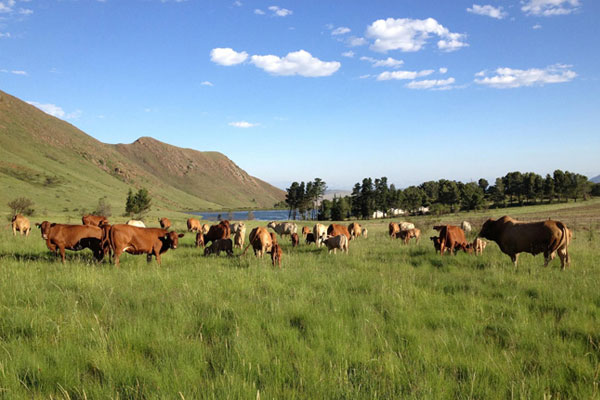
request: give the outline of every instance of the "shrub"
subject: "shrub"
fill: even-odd
[[[29,216],[33,215],[35,210],[33,209],[34,204],[32,200],[28,198],[24,197],[19,197],[7,203],[8,206],[11,210],[13,215],[20,213]]]
[[[92,213],[95,215],[100,215],[108,217],[110,217],[112,214],[111,208],[110,204],[106,201],[106,196],[101,198],[100,198],[97,205],[95,209]]]

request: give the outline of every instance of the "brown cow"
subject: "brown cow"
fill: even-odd
[[[440,252],[441,245],[440,244],[440,238],[436,236],[433,236],[429,238],[433,243],[436,253],[439,252]]]
[[[472,248],[474,249],[476,255],[479,255],[483,253],[483,251],[487,245],[487,242],[478,237],[476,238],[475,238],[472,244]]]
[[[104,216],[90,215],[86,215],[82,217],[82,223],[83,225],[96,226],[98,227],[104,224],[109,224],[108,219]]]
[[[294,247],[298,246],[299,242],[299,237],[297,233],[293,233],[291,236],[292,247]]]
[[[93,252],[95,258],[100,262],[106,253],[102,246],[103,240],[103,230],[99,227],[88,225],[78,225],[56,224],[45,221],[40,224],[35,225],[41,229],[41,233],[42,237],[46,242],[47,247],[53,252],[59,251],[63,264],[65,261],[65,250],[77,251],[88,248]]]
[[[229,257],[233,255],[233,244],[231,239],[220,239],[213,241],[210,247],[205,248],[204,253],[205,256],[212,254],[220,255],[221,251],[225,251]]]
[[[268,232],[267,228],[261,227],[257,227],[252,229],[249,235],[249,242],[244,251],[242,255],[244,255],[250,246],[252,246],[256,256],[261,257],[266,253],[270,251],[273,245],[271,234]]]
[[[168,230],[172,225],[170,220],[167,218],[159,218],[158,220],[162,229]]]
[[[348,225],[348,230],[350,234],[350,238],[351,240],[361,236],[362,231],[361,227],[358,223],[354,222]]]
[[[31,230],[30,222],[29,219],[21,214],[16,214],[12,219],[11,223],[12,227],[13,235],[16,236],[16,232],[19,230],[21,237],[24,233],[27,238]]]
[[[461,249],[466,252],[472,252],[471,246],[467,243],[464,232],[461,228],[457,226],[447,225],[442,225],[438,226],[434,226],[434,229],[440,232],[439,234],[440,248],[440,254],[443,255],[446,249],[449,249],[450,253],[453,254],[455,249]]]
[[[417,228],[412,228],[414,229],[401,230],[400,232],[396,233],[396,237],[402,239],[404,242],[404,244],[408,245],[411,238],[415,238],[416,240],[417,245],[419,243],[421,231]]]
[[[270,252],[271,256],[272,264],[274,267],[277,263],[280,269],[281,269],[282,252],[282,248],[276,243],[274,243],[272,247]]]
[[[278,244],[277,239],[277,237],[275,233],[274,232],[270,232],[271,240],[273,245],[276,244]]]
[[[227,221],[223,221],[218,224],[210,226],[209,231],[204,235],[203,242],[206,246],[210,242],[221,239],[230,239],[230,228],[229,223],[224,223]]]
[[[188,218],[187,223],[187,228],[189,232],[199,232],[201,229],[201,224],[199,220],[195,218]]]
[[[389,236],[392,238],[397,238],[397,233],[400,232],[400,228],[398,224],[393,222],[390,222],[388,228]]]
[[[366,240],[368,237],[368,229],[365,227],[363,227],[362,230],[362,235]]]
[[[204,247],[205,246],[204,239],[204,234],[201,232],[197,232],[195,242],[196,247],[200,247],[200,246]]]
[[[123,252],[127,252],[131,254],[146,254],[149,262],[153,254],[158,264],[161,265],[161,254],[165,253],[168,249],[176,249],[178,245],[178,239],[184,236],[184,234],[177,234],[176,232],[158,228],[140,228],[123,224],[112,225],[110,232],[110,245],[114,255],[115,264],[118,268],[120,261],[120,257]]]
[[[503,253],[508,254],[516,268],[519,253],[526,252],[535,255],[543,252],[545,259],[544,266],[545,268],[552,259],[557,251],[561,261],[561,269],[565,270],[566,266],[570,266],[570,258],[568,252],[568,247],[570,243],[568,227],[560,221],[549,220],[540,222],[522,222],[507,216],[505,216],[497,220],[489,219],[484,223],[478,236],[496,242]]]
[[[305,238],[310,232],[311,234],[311,231],[309,227],[305,226],[303,226],[302,229],[302,234]]]
[[[347,227],[342,225],[336,224],[330,224],[327,230],[328,237],[329,236],[333,236],[344,235],[350,241],[351,237]]]

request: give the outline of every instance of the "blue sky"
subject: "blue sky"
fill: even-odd
[[[442,178],[469,181],[484,177],[491,180],[515,169],[545,174],[559,168],[594,176],[600,173],[600,90],[599,2],[590,0],[439,1],[421,0],[371,1],[307,0],[300,1],[166,0],[0,0],[0,88],[74,125],[105,143],[129,143],[144,135],[181,147],[222,152],[251,174],[283,188],[295,180],[324,179],[330,188],[348,188],[363,178],[385,176],[399,187]]]

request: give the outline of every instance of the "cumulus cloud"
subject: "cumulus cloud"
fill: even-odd
[[[11,36],[12,35],[8,32],[6,32],[4,33],[0,32],[0,38],[10,38]]]
[[[200,83],[202,84],[200,85],[205,86],[210,86],[210,87],[214,86],[212,82],[208,81],[204,81]]]
[[[377,81],[392,80],[411,80],[415,79],[419,77],[427,76],[433,73],[434,70],[410,71],[401,70],[403,71],[387,71],[380,73],[377,77]]]
[[[242,63],[248,58],[248,54],[244,51],[240,52],[237,52],[230,48],[214,48],[211,52],[211,61],[220,65],[226,66],[230,66]]]
[[[343,52],[342,55],[343,56],[349,58],[350,58],[354,57],[355,53],[354,52],[350,50],[350,51]]]
[[[254,14],[260,15],[264,15],[266,13],[263,10],[259,9],[255,9],[254,12]]]
[[[351,36],[353,37],[348,38],[346,43],[350,46],[352,47],[356,47],[366,45],[367,43],[366,39],[361,37],[357,37]]]
[[[331,33],[333,35],[342,35],[350,32],[351,31],[350,28],[344,27],[339,27],[334,29],[333,29]]]
[[[523,0],[521,10],[528,15],[541,16],[547,16],[564,15],[569,14],[575,11],[579,8],[580,4],[579,0]]]
[[[66,113],[61,107],[54,104],[44,104],[32,101],[27,101],[27,103],[36,107],[46,113],[52,116],[62,119],[76,119],[80,117],[82,113],[80,109],[70,113]]]
[[[239,121],[235,122],[231,122],[227,125],[234,127],[239,128],[249,128],[258,126],[259,124],[247,122],[248,121]]]
[[[30,9],[21,8],[17,9],[16,6],[17,5],[16,0],[0,0],[0,14],[12,14],[17,13],[23,15],[28,15],[33,14],[33,11]],[[23,1],[23,0],[20,2],[29,2],[27,1]]]
[[[498,19],[502,19],[506,17],[508,13],[504,11],[502,7],[496,7],[489,5],[481,5],[473,4],[472,8],[467,8],[467,12],[479,15],[487,16],[493,18]]]
[[[532,29],[537,30],[542,28],[542,25],[540,24],[536,24],[532,26]]]
[[[421,50],[432,35],[437,35],[440,39],[437,43],[439,49],[445,51],[453,51],[469,45],[465,42],[466,34],[453,33],[432,18],[428,18],[423,20],[404,18],[399,19],[389,18],[384,20],[380,19],[368,26],[366,36],[375,40],[370,49],[380,52],[386,52],[390,50],[400,50],[404,52],[412,52]]]
[[[442,68],[439,68],[439,72],[440,74],[444,74],[447,73],[448,69],[444,67],[440,67]]]
[[[542,86],[546,84],[568,82],[573,80],[578,75],[570,69],[573,66],[558,64],[541,69],[533,68],[525,70],[515,69],[505,67],[494,70],[495,75],[487,76],[489,75],[486,71],[482,71],[476,74],[475,82],[479,84],[496,88],[513,88],[535,86]]]
[[[271,11],[272,11],[273,15],[279,17],[285,17],[291,15],[293,12],[291,10],[283,8],[281,8],[277,6],[271,6],[267,8]]]
[[[428,80],[414,81],[410,82],[405,86],[411,89],[435,89],[439,90],[444,89],[449,89],[454,82],[456,82],[454,78],[450,77],[450,78],[442,80]]]
[[[386,59],[381,60],[370,57],[361,57],[360,60],[365,61],[367,61],[371,63],[373,67],[378,67],[397,68],[404,64],[404,61],[395,59],[391,57],[389,57]]]
[[[341,63],[334,61],[328,62],[322,61],[315,57],[305,50],[288,53],[285,57],[280,57],[273,55],[253,55],[250,60],[254,65],[273,75],[289,76],[296,75],[307,77],[318,77],[329,76],[336,72],[340,67]]]

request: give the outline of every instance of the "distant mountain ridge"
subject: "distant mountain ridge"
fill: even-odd
[[[69,123],[51,116],[12,96],[0,91],[0,182],[2,189],[0,196],[0,207],[4,208],[8,200],[18,196],[33,197],[40,208],[40,201],[50,211],[57,208],[66,209],[84,208],[91,209],[101,197],[105,197],[116,207],[122,208],[128,190],[144,187],[150,191],[154,206],[174,210],[196,210],[234,208],[269,208],[286,197],[284,191],[248,174],[223,154],[216,152],[203,152],[173,146],[148,137],[143,137],[130,144],[105,144],[86,134]]]
[[[594,183],[600,183],[600,175],[597,176],[590,179],[589,180]]]

